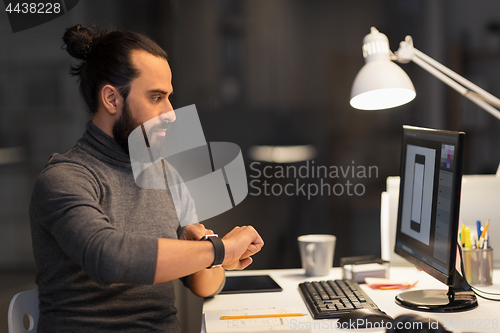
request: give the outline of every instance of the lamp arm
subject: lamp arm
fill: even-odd
[[[454,72],[442,65],[438,63],[445,71],[440,71],[424,60],[418,55],[423,53],[414,48],[415,52],[412,61],[454,89],[462,95],[470,100],[498,119],[500,120],[500,111],[491,105],[498,107],[500,106],[500,100],[492,95],[479,88],[481,91],[474,91],[465,87],[464,86],[464,82],[469,86],[475,86],[474,84]],[[449,77],[457,78],[458,77],[463,85]],[[451,71],[452,75],[446,75],[443,73],[449,74]],[[485,94],[487,95],[479,93],[481,92],[487,93]],[[426,57],[430,59],[430,57],[423,55]],[[433,60],[433,62],[437,62]]]
[[[492,95],[445,66],[413,47],[411,36],[407,36],[405,41],[401,42],[399,50],[396,53],[397,61],[404,63],[412,61],[464,96],[500,120],[500,111],[495,108],[500,108],[500,99]]]
[[[495,107],[500,108],[500,99],[491,94],[458,74],[435,60],[425,54],[417,49],[414,48],[414,57],[417,57],[428,63],[456,81],[478,95],[487,102]]]
[[[484,101],[482,98],[477,97],[476,96],[474,92],[470,94],[463,95],[467,98],[473,102],[477,105],[481,107],[486,111],[495,117],[500,120],[500,111],[492,106],[492,105]]]

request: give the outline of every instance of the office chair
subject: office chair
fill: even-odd
[[[37,333],[37,325],[39,317],[39,307],[38,289],[28,291],[20,292],[13,297],[10,303],[8,313],[8,323],[9,333],[22,333],[26,332]],[[27,330],[25,327],[23,321],[25,314],[29,320],[29,326]]]

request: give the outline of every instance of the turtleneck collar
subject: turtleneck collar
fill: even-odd
[[[108,135],[99,128],[91,121],[89,121],[86,126],[86,131],[80,141],[91,148],[100,155],[103,155],[102,158],[109,160],[110,163],[117,162],[120,164],[126,163],[130,165],[130,157],[113,138]]]

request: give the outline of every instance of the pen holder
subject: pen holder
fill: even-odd
[[[469,284],[476,286],[487,286],[492,285],[493,263],[493,248],[481,249],[469,249],[463,248],[463,261],[466,277]]]

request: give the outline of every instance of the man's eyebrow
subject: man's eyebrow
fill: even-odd
[[[160,94],[165,94],[163,95],[169,94],[169,93],[169,92],[159,89],[153,89],[146,92],[149,94],[157,93]],[[170,94],[173,94],[173,90],[172,92],[170,92]]]

